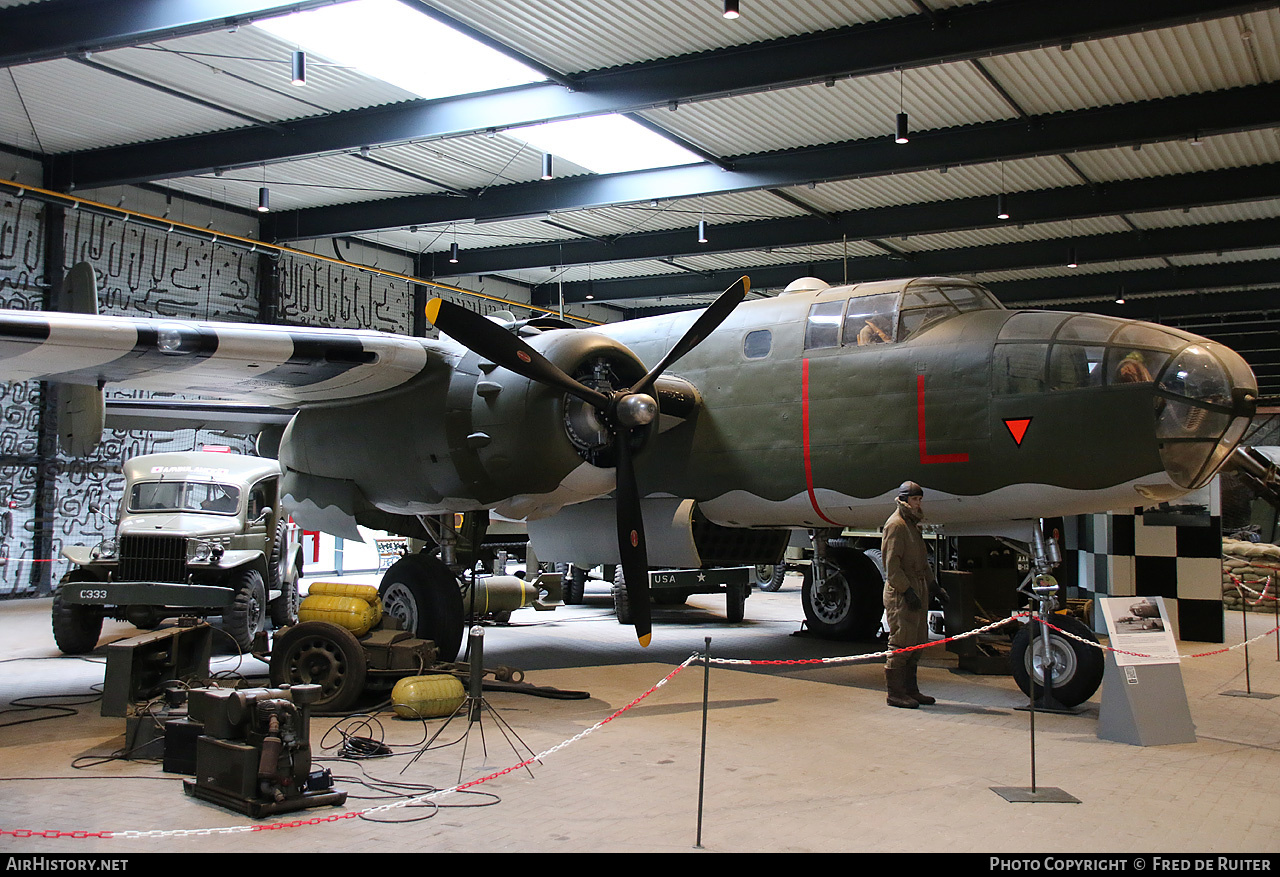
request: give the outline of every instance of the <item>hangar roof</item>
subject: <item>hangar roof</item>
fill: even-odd
[[[288,84],[292,44],[251,25],[254,20],[332,4],[328,1],[0,0],[0,152],[42,160],[48,187],[90,195],[140,184],[253,213],[259,186],[270,185],[273,211],[261,218],[261,238],[282,242],[345,237],[414,256],[422,276],[495,275],[531,288],[535,302],[595,300],[631,314],[698,305],[746,272],[756,294],[774,294],[803,274],[838,283],[914,275],[958,275],[987,284],[1006,305],[1073,308],[1158,320],[1224,341],[1250,360],[1266,394],[1280,396],[1280,45],[1280,2],[1060,0],[742,0],[739,19],[724,19],[720,0],[540,0],[403,0],[405,7],[449,24],[532,66],[545,81],[430,101],[353,69],[311,56],[305,88]],[[516,130],[532,122],[618,112],[693,149],[698,164],[600,175],[557,157],[552,180],[541,180],[542,157]],[[893,142],[897,113],[908,113],[909,143]],[[423,45],[421,64],[433,64],[433,46]],[[1001,195],[1011,218],[996,219]],[[456,241],[461,261],[447,262]]]

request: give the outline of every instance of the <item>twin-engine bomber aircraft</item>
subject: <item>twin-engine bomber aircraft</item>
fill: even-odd
[[[887,517],[897,485],[908,479],[924,485],[930,522],[969,532],[1010,532],[1009,523],[1167,501],[1207,483],[1239,443],[1257,406],[1257,383],[1244,359],[1219,343],[1160,325],[1089,314],[1005,309],[983,286],[962,279],[931,277],[831,287],[810,277],[795,282],[780,296],[745,302],[746,277],[706,309],[575,330],[550,317],[502,324],[439,299],[428,304],[428,317],[448,337],[435,340],[372,332],[99,316],[88,266],[75,266],[70,277],[73,313],[0,311],[0,379],[66,383],[62,431],[95,442],[103,427],[101,391],[116,387],[209,397],[226,409],[270,406],[292,414],[277,441],[285,495],[302,526],[357,539],[356,523],[413,536],[430,535],[450,549],[452,513],[488,510],[526,521],[537,557],[579,565],[621,564],[638,637],[646,645],[651,635],[647,568],[777,563],[792,529],[813,530],[819,543],[846,528],[876,528]],[[386,603],[421,636],[457,641],[443,626],[459,624],[455,575],[430,551],[405,559],[382,582]],[[821,564],[805,601],[810,627],[834,635],[856,630],[860,605],[879,613],[879,582],[841,551],[817,551]]]

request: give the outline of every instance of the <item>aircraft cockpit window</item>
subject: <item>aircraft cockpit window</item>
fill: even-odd
[[[1002,327],[998,336],[998,341],[1016,340],[1040,341],[1051,338],[1058,327],[1067,317],[1064,313],[1045,311],[1020,311],[1013,314]]]
[[[1049,386],[1051,390],[1065,390],[1101,386],[1104,379],[1104,356],[1107,349],[1101,346],[1088,346],[1058,343],[1054,345],[1050,359],[1050,373]]]
[[[1058,331],[1055,340],[1062,341],[1068,341],[1089,342],[1101,344],[1107,342],[1116,329],[1116,323],[1113,319],[1084,314],[1072,316]]]
[[[1132,349],[1117,347],[1110,351],[1108,370],[1108,383],[1115,384],[1150,383],[1154,381],[1154,377],[1168,358],[1168,354],[1157,351]]]
[[[745,336],[743,350],[745,356],[750,359],[757,359],[767,357],[771,349],[771,331],[767,329],[751,331]]]
[[[857,344],[858,348],[893,342],[898,297],[896,293],[891,293],[850,299],[845,319],[843,336],[845,345]]]
[[[949,303],[941,306],[923,307],[903,310],[900,323],[899,340],[904,341],[933,323],[957,313],[956,308]]]
[[[810,309],[805,334],[805,349],[829,348],[838,347],[842,317],[845,299],[815,303]]]
[[[963,286],[952,286],[942,288],[948,299],[962,312],[983,309],[993,309],[997,306],[985,291],[973,287]]]

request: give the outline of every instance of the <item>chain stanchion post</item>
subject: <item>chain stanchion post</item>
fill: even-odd
[[[1035,734],[1036,686],[1034,653],[1038,643],[1034,641],[1029,645],[1030,655],[1028,677],[1031,787],[991,787],[992,791],[1011,803],[1081,803],[1078,799],[1058,788],[1038,788],[1036,777],[1036,739]],[[1034,570],[1030,580],[1034,582],[1032,590],[1036,608],[1032,611],[1031,624],[1039,624],[1043,647],[1041,671],[1043,675],[1042,686],[1043,707],[1056,712],[1057,703],[1052,694],[1052,682],[1054,663],[1049,638],[1050,634],[1047,620],[1056,604],[1057,582],[1047,573],[1035,574]]]
[[[704,686],[702,712],[701,748],[700,761],[697,825],[695,848],[702,849],[702,826],[704,803],[705,771],[705,764],[708,718],[709,704],[709,690],[710,652],[711,637],[706,637],[703,657],[704,669]]]
[[[1242,631],[1244,643],[1243,650],[1245,664],[1246,694],[1252,694],[1250,671],[1250,665],[1248,649],[1248,642],[1249,638],[1247,628],[1248,605],[1247,600],[1242,591],[1241,596],[1241,607]]]

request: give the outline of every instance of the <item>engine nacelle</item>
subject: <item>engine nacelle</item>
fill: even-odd
[[[291,473],[334,485],[323,503],[351,517],[371,507],[395,514],[410,515],[473,510],[501,505],[500,512],[511,517],[552,513],[561,506],[608,493],[613,489],[614,442],[593,407],[466,352],[449,370],[442,369],[386,395],[353,403],[302,409],[288,426],[281,441],[280,460]],[[633,383],[645,374],[645,366],[623,344],[606,336],[583,330],[558,330],[531,336],[528,343],[566,372],[604,392]],[[347,448],[363,446],[372,431],[382,435],[388,445],[403,450],[397,459],[354,459]],[[639,446],[646,436],[642,433],[632,439]],[[386,478],[388,468],[399,476]]]

